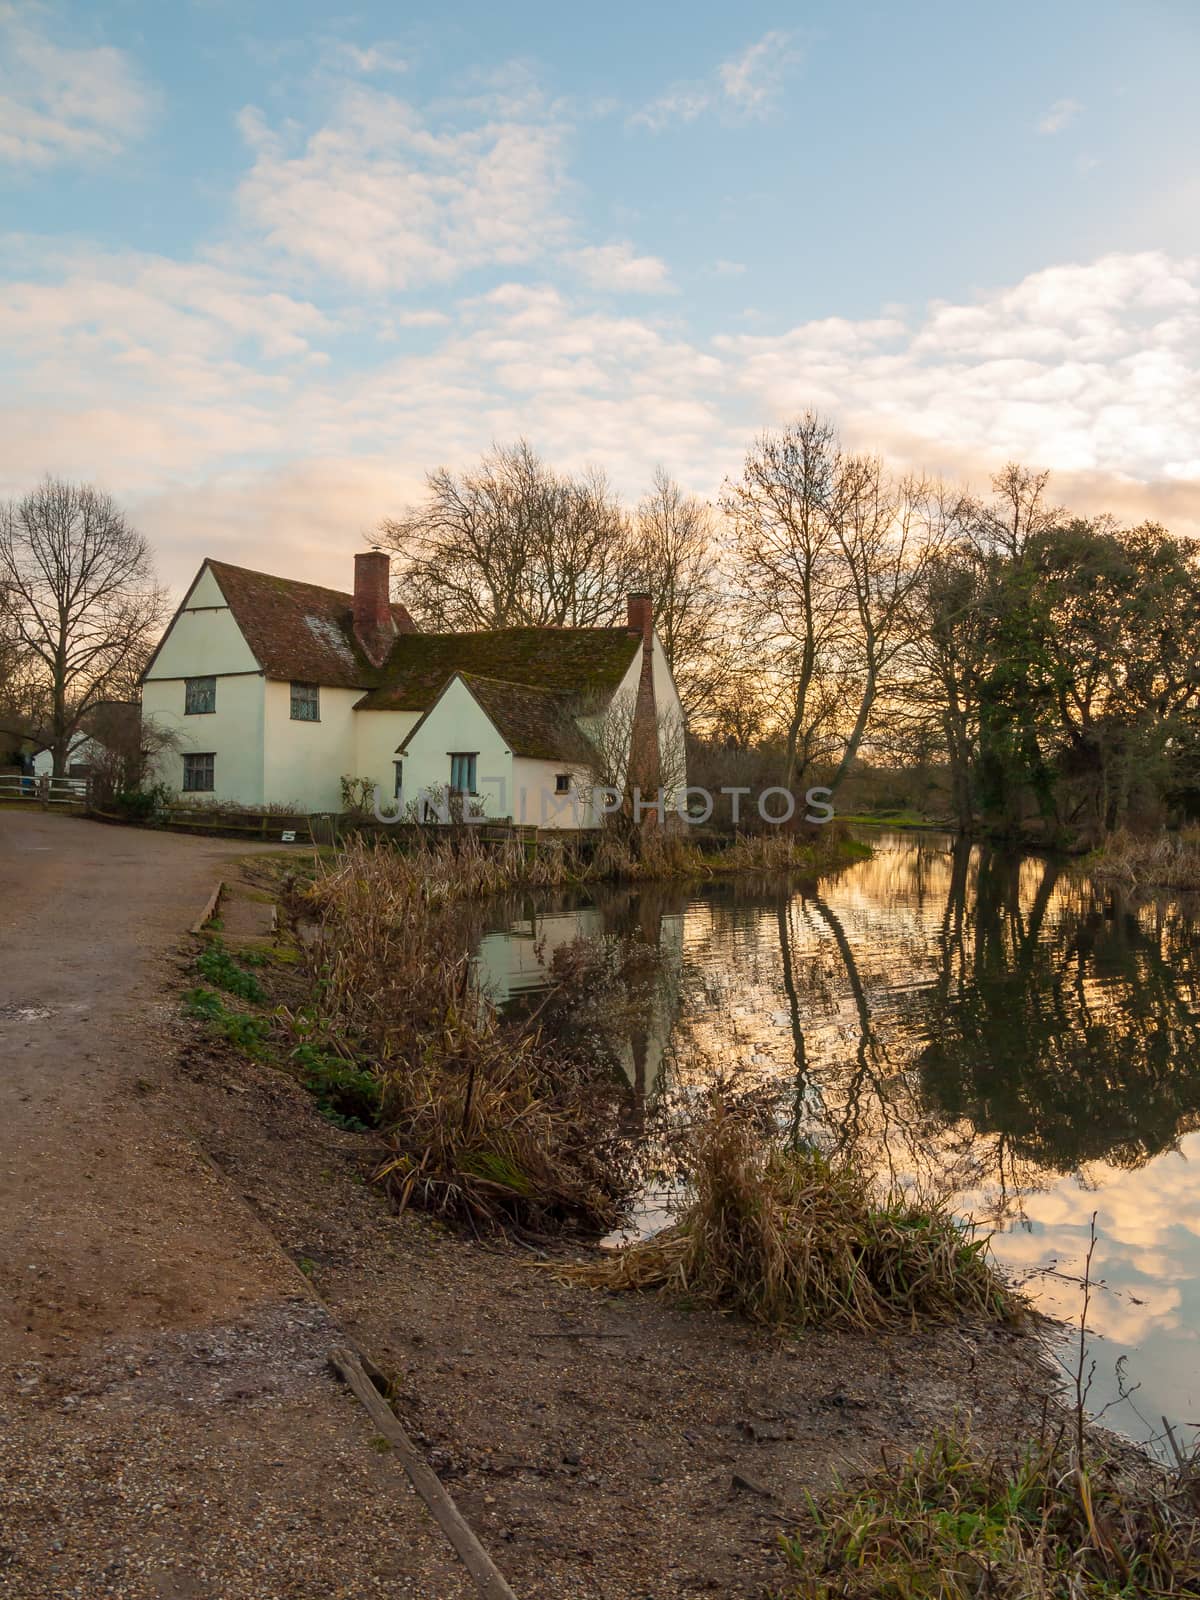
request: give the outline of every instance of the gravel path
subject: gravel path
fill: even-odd
[[[247,1205],[184,1133],[171,1090],[173,1006],[167,998],[179,941],[230,856],[250,853],[231,842],[106,827],[80,819],[0,809],[0,1211],[6,1222],[0,1242],[0,1591],[16,1600],[61,1596],[223,1600],[386,1596],[457,1600],[473,1592],[397,1465],[376,1447],[369,1421],[324,1370],[333,1329],[302,1277]]]

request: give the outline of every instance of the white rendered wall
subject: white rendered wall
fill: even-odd
[[[186,676],[212,675],[216,677],[216,711],[202,715],[185,715],[185,677],[147,679],[142,690],[142,722],[174,734],[179,747],[165,751],[157,761],[154,779],[181,793],[183,784],[183,754],[189,751],[214,753],[214,789],[211,795],[196,795],[195,799],[217,799],[251,806],[263,804],[263,729],[264,679],[257,672],[223,676],[208,663],[204,670]]]
[[[477,785],[484,814],[495,819],[509,817],[512,807],[513,760],[507,745],[460,678],[453,681],[415,734],[408,740],[404,777],[407,799],[418,802],[425,794],[444,791],[450,783],[452,753],[477,752]]]
[[[390,807],[394,790],[394,762],[401,759],[398,752],[407,736],[419,719],[420,713],[415,711],[364,711],[355,712],[355,745],[354,776],[368,780],[379,787],[384,807]],[[416,796],[416,791],[409,779],[409,765],[405,761],[403,807]]]
[[[214,753],[214,790],[211,796],[196,795],[255,806],[264,801],[263,731],[264,681],[257,663],[231,613],[211,570],[204,566],[161,645],[142,689],[142,720],[175,735],[179,747],[160,756],[154,777],[176,791],[183,791],[183,754],[189,751]],[[185,678],[204,676],[216,677],[216,708],[213,713],[185,715]]]
[[[356,702],[363,690],[319,686],[319,721],[292,720],[290,682],[267,680],[265,697],[264,781],[265,800],[305,811],[337,812],[342,810],[341,777],[355,775]]]
[[[552,762],[527,758],[513,758],[514,795],[512,816],[515,822],[547,829],[572,829],[598,826],[601,819],[599,810],[600,798],[594,791],[590,775],[565,761]],[[557,775],[569,772],[571,783],[570,793],[563,795],[556,793]]]

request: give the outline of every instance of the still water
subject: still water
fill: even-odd
[[[480,942],[480,963],[502,1001],[538,992],[556,949],[581,936],[634,940],[656,951],[650,973],[606,1019],[619,1034],[615,1051],[637,1095],[687,1103],[717,1074],[776,1089],[780,1115],[800,1131],[855,1150],[895,1183],[935,1185],[993,1235],[994,1253],[1051,1316],[1077,1320],[1093,1213],[1096,1231],[1089,1324],[1095,1371],[1088,1405],[1116,1429],[1146,1440],[1164,1415],[1184,1425],[1200,1421],[1200,899],[1134,896],[1062,862],[954,842],[948,835],[881,833],[873,835],[874,856],[812,884],[743,879],[697,888],[602,892],[581,905],[549,901],[508,908]]]

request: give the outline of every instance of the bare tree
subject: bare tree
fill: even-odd
[[[778,433],[762,433],[747,455],[740,481],[727,484],[721,502],[734,530],[740,582],[740,600],[747,624],[747,646],[755,652],[780,696],[785,733],[783,783],[791,789],[814,758],[828,753],[831,719],[837,705],[829,689],[852,615],[852,597],[847,584],[839,528],[843,513],[845,464],[833,423],[810,411]]]
[[[118,698],[138,670],[164,617],[165,595],[156,583],[149,544],[128,522],[111,498],[97,489],[47,477],[36,490],[0,511],[0,578],[14,639],[29,673],[25,691],[32,697],[31,714],[51,751],[54,776],[65,775],[69,743],[90,710],[101,701]]]
[[[1046,491],[1050,476],[1048,471],[1031,469],[1010,461],[991,481],[993,493],[992,501],[975,506],[974,540],[983,553],[998,552],[1010,560],[1019,560],[1031,539],[1060,525],[1068,519],[1064,508],[1047,500]]]
[[[557,474],[524,441],[491,450],[476,469],[458,473],[442,467],[428,475],[426,500],[380,526],[380,543],[399,554],[403,601],[423,627],[454,632],[517,625],[585,627],[616,624],[623,617],[626,594],[637,585],[638,561],[631,525],[602,474],[596,470],[574,477]]]
[[[628,691],[580,709],[575,719],[587,742],[587,756],[574,766],[578,793],[588,804],[599,791],[615,791],[623,796],[624,804],[614,819],[618,827],[628,827],[634,819],[633,793],[638,790],[644,806],[651,806],[660,790],[671,807],[687,779],[687,744],[684,724],[675,709],[659,709],[652,728],[639,729],[637,693]],[[648,737],[639,740],[640,731]]]
[[[661,465],[655,473],[652,489],[641,499],[636,516],[637,543],[643,581],[652,597],[656,629],[689,719],[704,715],[730,671],[724,596],[716,531],[710,507],[697,497],[686,495]]]
[[[944,517],[945,491],[924,479],[891,480],[877,457],[855,457],[844,462],[834,526],[855,626],[847,636],[842,650],[858,681],[857,707],[834,774],[827,783],[835,794],[856,758],[881,689],[922,626],[914,602],[929,566],[948,542],[951,524]]]

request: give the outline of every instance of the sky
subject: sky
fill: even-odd
[[[206,555],[343,587],[374,526],[419,495],[425,472],[522,436],[563,469],[597,465],[634,501],[661,462],[690,491],[714,498],[757,434],[812,406],[834,416],[851,446],[982,488],[1007,458],[1051,469],[1058,500],[1200,535],[1200,0],[1011,0],[1003,6],[934,0],[571,5],[544,3],[334,6],[301,0],[114,0],[84,5],[0,0],[0,496],[21,494],[47,472],[91,480],[113,493],[155,545],[163,578],[179,590]]]

